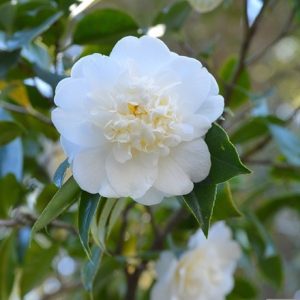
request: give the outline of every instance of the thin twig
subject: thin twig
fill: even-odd
[[[277,43],[283,38],[290,33],[290,30],[294,20],[296,13],[296,9],[293,9],[288,16],[286,21],[285,24],[280,32],[277,37],[273,38],[275,39],[273,40],[259,52],[255,54],[253,54],[250,58],[246,59],[246,65],[250,65],[250,64],[254,63],[263,57],[267,51]]]
[[[258,26],[262,18],[264,12],[270,0],[265,0],[261,9],[259,13],[251,26],[249,26],[248,18],[247,13],[247,5],[249,1],[245,0],[244,7],[244,35],[237,65],[233,74],[231,80],[227,86],[226,84],[226,89],[224,93],[224,97],[227,104],[227,106],[230,102],[234,91],[234,86],[240,77],[246,65],[246,57],[248,53],[252,40],[258,28]]]
[[[50,119],[41,113],[31,107],[26,108],[21,106],[6,102],[2,101],[0,101],[0,107],[1,107],[6,110],[23,114],[26,114],[31,116],[37,119],[42,122],[50,125],[52,123]]]
[[[44,300],[49,300],[56,299],[59,297],[61,298],[58,299],[63,299],[59,296],[63,296],[62,295],[70,293],[82,288],[82,283],[80,282],[76,282],[78,283],[73,283],[65,284],[60,287],[60,289],[53,293],[46,295],[41,299]]]
[[[29,214],[25,213],[17,213],[14,218],[10,219],[0,219],[0,227],[15,228],[27,226],[31,226],[36,222],[37,218]],[[55,228],[64,229],[72,233],[77,235],[77,231],[73,225],[64,222],[59,220],[54,220],[48,225],[51,227]]]

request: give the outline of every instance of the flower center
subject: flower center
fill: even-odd
[[[121,147],[132,154],[136,151],[140,151],[149,153],[156,152],[163,156],[169,154],[169,148],[177,145],[182,141],[178,130],[178,126],[181,122],[181,118],[176,108],[176,106],[172,101],[169,96],[161,94],[150,89],[136,89],[130,90],[116,102],[112,111],[112,118],[105,126],[105,137],[111,142]]]

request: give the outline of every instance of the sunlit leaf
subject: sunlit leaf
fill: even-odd
[[[132,17],[121,11],[114,9],[103,9],[99,10],[95,10],[84,17],[80,20],[78,24],[74,33],[74,44],[104,44],[113,45],[121,38],[128,35],[137,35],[138,26]]]
[[[80,192],[80,189],[72,176],[57,192],[48,204],[39,217],[33,226],[32,231],[32,235],[37,231],[48,225],[50,222],[58,216],[72,204],[76,201]]]

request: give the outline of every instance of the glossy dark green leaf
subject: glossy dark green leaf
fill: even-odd
[[[54,175],[53,180],[54,184],[59,188],[61,188],[62,187],[65,176],[65,174],[70,164],[69,165],[68,159],[65,159],[59,166],[56,171]]]
[[[289,163],[296,166],[300,166],[300,137],[295,134],[288,129],[281,126],[275,125],[270,125],[269,128],[272,135],[281,152]]]
[[[98,194],[90,194],[86,192],[82,192],[81,195],[79,206],[78,217],[78,224],[79,234],[80,240],[85,251],[88,257],[90,258],[89,237],[91,223],[101,198],[102,197]]]
[[[240,126],[230,137],[231,141],[236,144],[241,144],[262,136],[269,133],[268,123],[269,124],[278,124],[282,125],[283,121],[273,116],[258,116],[260,117],[256,117],[252,118]]]
[[[256,213],[256,214],[261,221],[266,221],[270,218],[276,215],[277,212],[284,208],[289,208],[294,209],[300,213],[300,193],[294,193],[296,194],[285,195],[268,199],[261,201],[262,204],[257,208]]]
[[[137,35],[138,26],[132,17],[121,11],[114,9],[102,9],[100,10],[95,10],[84,17],[80,20],[75,30],[74,35],[74,43],[79,44],[104,44],[113,45],[121,38],[128,35]]]
[[[213,212],[213,208],[215,203],[216,193],[216,184],[211,183],[206,180],[205,181],[195,184],[194,189],[191,193],[182,197],[185,203],[201,227],[205,235],[207,236]]]
[[[15,139],[16,138],[20,136],[24,133],[24,129],[18,124],[14,122],[10,121],[0,121],[0,146],[2,146],[9,143]]]
[[[258,293],[256,288],[253,284],[253,283],[246,279],[241,277],[236,277],[235,280],[234,287],[230,294],[226,297],[226,300],[252,300],[257,298]]]
[[[0,179],[0,218],[8,218],[10,209],[14,207],[22,198],[22,191],[23,191],[22,187],[13,174],[7,174],[7,175],[1,178]]]
[[[223,184],[219,184],[217,188],[217,194],[213,211],[213,220],[225,220],[229,218],[242,216],[242,214],[237,207],[233,200],[231,191],[230,186],[231,185],[227,182]]]
[[[57,192],[40,215],[37,220],[33,226],[32,231],[32,235],[37,231],[45,227],[65,210],[73,203],[77,200],[80,192],[80,189],[78,185],[75,181],[73,177],[70,177],[64,185]]]
[[[84,266],[82,272],[82,279],[84,286],[86,290],[91,292],[93,289],[93,285],[95,277],[99,268],[102,256],[102,251],[99,247],[95,246],[93,246],[91,260],[88,260]]]
[[[154,25],[159,24],[165,24],[167,29],[170,30],[179,30],[183,25],[192,10],[188,2],[186,1],[179,1],[169,6],[164,8],[160,14],[156,17],[153,23]]]
[[[231,109],[235,109],[239,107],[243,104],[248,101],[251,84],[250,77],[248,71],[244,69],[237,81],[233,89],[229,106]],[[224,94],[226,87],[226,83],[230,83],[235,72],[237,65],[237,58],[231,57],[226,61],[221,70],[219,75],[222,80],[220,82],[221,94]]]
[[[279,289],[282,285],[284,276],[283,271],[283,267],[282,262],[280,256],[276,255],[275,255],[264,258],[263,258],[259,260],[259,264],[258,265],[260,270],[266,279],[271,282],[274,286],[275,287]]]
[[[211,156],[211,169],[208,177],[211,183],[221,183],[226,181],[230,179],[235,176],[242,174],[248,174],[252,172],[241,162],[238,154],[236,149],[230,141],[228,136],[224,130],[217,124],[213,124],[211,129],[207,133],[205,140],[208,146]]]

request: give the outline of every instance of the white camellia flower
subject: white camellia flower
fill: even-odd
[[[99,193],[103,196],[112,198],[129,196],[141,203],[149,205],[159,203],[164,197],[187,194],[193,190],[193,183],[201,181],[207,177],[211,166],[209,149],[203,139],[211,124],[222,114],[224,106],[223,97],[219,95],[218,85],[212,75],[196,60],[170,52],[166,45],[158,39],[147,36],[139,38],[129,36],[122,39],[116,44],[109,57],[98,54],[89,55],[79,60],[71,69],[71,77],[63,80],[57,86],[54,101],[58,107],[52,112],[52,120],[61,135],[61,143],[70,161],[74,177],[82,189],[91,193]]]
[[[212,226],[207,240],[201,230],[191,237],[189,244],[189,249],[178,259],[170,252],[163,252],[158,263],[156,268],[158,277],[151,293],[151,300],[224,300],[226,296],[232,289],[234,285],[233,276],[234,271],[241,253],[239,245],[232,238],[230,229],[222,222],[218,222]]]

